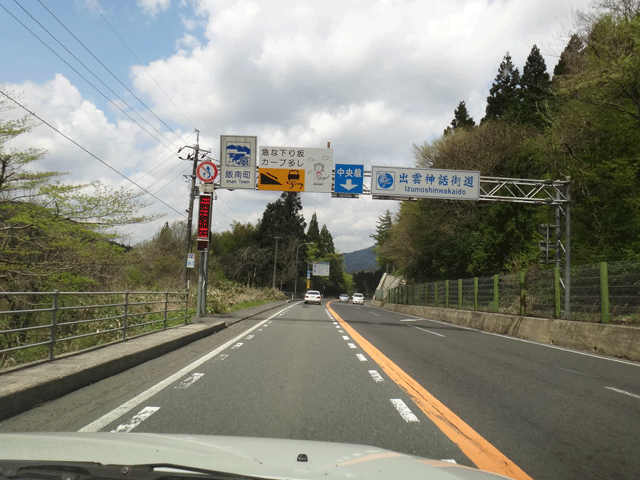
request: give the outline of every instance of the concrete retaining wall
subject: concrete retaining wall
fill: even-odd
[[[402,313],[445,322],[544,343],[562,346],[609,356],[624,358],[635,361],[640,361],[640,328],[612,325],[508,315],[484,312],[449,309],[423,306],[392,304],[373,300],[372,305]]]

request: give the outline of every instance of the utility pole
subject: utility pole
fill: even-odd
[[[186,260],[191,249],[192,236],[193,207],[195,198],[196,186],[196,174],[199,152],[199,130],[196,129],[197,137],[197,141],[195,147],[189,146],[182,147],[178,150],[178,154],[183,148],[194,148],[193,161],[193,167],[191,177],[190,199],[189,203],[187,225],[184,262],[185,269],[184,274],[184,280],[185,288],[188,289],[189,285],[190,269],[186,267]],[[190,156],[189,154],[185,160],[189,160]]]
[[[273,237],[276,239],[276,243],[274,259],[274,263],[273,280],[272,288],[275,289],[276,270],[277,260],[277,259],[278,239],[282,239],[282,237],[281,237],[275,236],[277,237]]]

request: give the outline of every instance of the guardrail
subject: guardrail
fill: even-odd
[[[7,367],[36,360],[51,359],[58,355],[117,341],[188,322],[188,292],[64,292],[54,291],[50,292],[0,292],[0,368]]]

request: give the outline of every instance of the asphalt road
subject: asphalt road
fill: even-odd
[[[0,423],[0,431],[99,431],[211,434],[332,441],[370,445],[471,466],[497,465],[514,478],[554,479],[559,478],[636,478],[640,468],[640,365],[541,345],[403,315],[371,307],[334,303],[320,305],[295,304],[236,324],[212,336]]]

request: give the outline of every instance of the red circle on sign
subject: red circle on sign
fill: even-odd
[[[202,182],[206,183],[210,183],[214,181],[218,174],[218,169],[215,164],[209,161],[204,161],[199,164],[196,171],[197,176]]]

